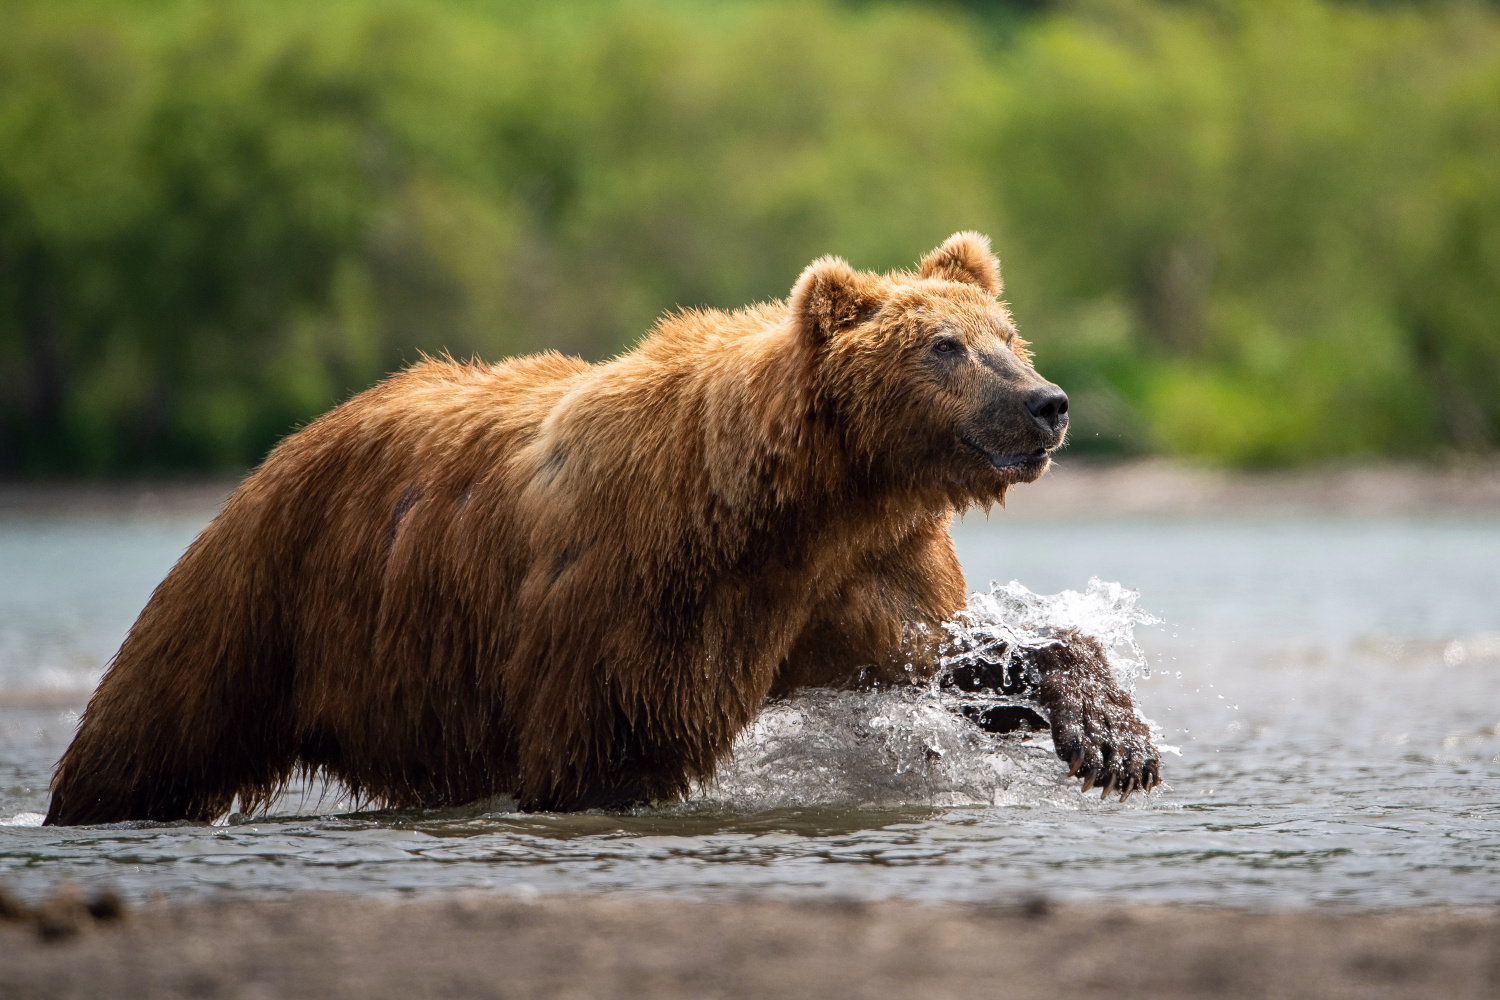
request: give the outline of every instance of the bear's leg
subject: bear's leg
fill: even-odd
[[[920,682],[932,676],[942,635],[941,624],[965,606],[965,584],[945,519],[914,535],[904,545],[849,581],[819,604],[778,673],[770,694],[778,697],[805,687],[845,687]]]
[[[230,810],[237,794],[248,807],[264,803],[290,775],[294,761],[290,658],[276,613],[274,588],[254,587],[254,572],[226,553],[223,526],[205,532],[152,595],[87,707],[76,736],[59,763],[53,779],[47,824],[72,825],[141,820],[212,820]]]
[[[964,607],[965,593],[961,570],[944,524],[940,532],[926,533],[850,582],[819,606],[780,671],[770,694],[780,697],[805,687],[850,687],[926,680],[934,672],[943,623]],[[1039,688],[1015,693],[1035,698],[1047,711],[1057,754],[1084,783],[1084,787],[1118,791],[1123,796],[1160,785],[1160,756],[1152,740],[1149,726],[1138,717],[1131,695],[1116,683],[1102,648],[1093,638],[1074,634],[1056,646],[1025,652],[1037,669]]]
[[[1102,797],[1112,789],[1121,793],[1122,800],[1137,789],[1148,791],[1160,783],[1160,755],[1152,739],[1149,725],[1138,716],[1131,694],[1118,685],[1109,666],[1102,646],[1094,638],[1071,632],[1057,645],[1023,652],[1037,668],[1039,686],[1029,693],[1048,711],[1056,754],[1070,766],[1069,775],[1084,778],[1084,791],[1100,786]]]
[[[1125,796],[1137,789],[1149,790],[1160,783],[1160,758],[1151,738],[1150,726],[1138,716],[1131,694],[1117,684],[1102,645],[1094,638],[1070,631],[1054,639],[1054,644],[1037,649],[1018,649],[1006,660],[986,658],[959,665],[941,679],[942,687],[959,695],[980,693],[1003,696],[1008,700],[998,705],[984,701],[962,705],[962,712],[987,732],[1002,734],[1021,729],[1050,729],[1058,756],[1070,765],[1070,775],[1083,778],[1085,791],[1097,785],[1107,792],[1111,788]],[[1045,720],[1030,708],[1008,701],[1019,697],[1038,703],[1048,714]]]

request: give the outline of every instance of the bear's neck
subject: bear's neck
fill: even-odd
[[[819,395],[816,352],[786,319],[784,307],[765,306],[732,314],[695,312],[675,316],[662,324],[636,350],[598,368],[561,402],[547,435],[562,441],[562,450],[585,461],[591,517],[618,524],[632,540],[635,558],[672,560],[685,547],[710,555],[710,561],[785,557],[799,560],[837,537],[863,538],[867,528],[883,536],[908,531],[952,509],[946,496],[921,490],[856,456],[834,409]],[[547,440],[541,450],[551,451],[558,441]]]
[[[659,400],[663,412],[677,411],[694,430],[697,455],[690,465],[701,478],[701,487],[714,503],[770,530],[823,530],[827,521],[872,517],[888,523],[947,513],[952,498],[919,488],[911,475],[896,475],[860,454],[833,405],[820,390],[817,351],[789,321],[783,309],[780,313],[690,314],[661,329],[637,352],[671,390],[672,400]]]

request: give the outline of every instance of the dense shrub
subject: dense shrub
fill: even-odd
[[[670,2],[527,4],[454,0],[295,3],[212,0],[0,0],[0,471],[46,473],[245,466],[286,431],[424,351],[495,358],[549,346],[599,359],[630,345],[664,309],[696,303],[730,306],[783,293],[809,258],[836,251],[863,267],[899,267],[958,227],[993,233],[1017,314],[1045,369],[1076,397],[1076,448],[1178,453],[1240,464],[1492,448],[1500,434],[1500,17],[1483,6],[1345,6],[1314,0],[1083,3],[1005,19],[999,32],[964,7]]]

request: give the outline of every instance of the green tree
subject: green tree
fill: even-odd
[[[692,304],[730,306],[783,294],[808,259],[835,251],[862,267],[902,267],[959,227],[993,234],[1016,312],[1042,366],[1074,395],[1076,449],[1162,453],[1244,464],[1494,448],[1500,430],[1500,17],[1490,8],[1439,3],[1369,6],[1314,0],[1085,0],[1067,5],[786,4],[632,0],[524,5],[502,0],[385,0],[292,4],[279,0],[0,0],[0,420],[0,471],[16,474],[244,467],[287,431],[425,351],[498,358],[550,346],[598,359],[630,346],[664,310]]]

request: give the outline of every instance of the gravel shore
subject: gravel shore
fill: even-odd
[[[311,895],[185,903],[147,902],[108,922],[81,917],[78,932],[43,937],[29,921],[0,924],[0,995],[9,998],[394,998],[717,997],[838,998],[955,997],[1180,998],[1491,997],[1500,992],[1500,913],[1443,911],[1249,913],[1230,909],[1053,907],[1039,901],[1011,907],[755,900],[706,903],[661,898],[509,897],[478,895],[407,900]]]

